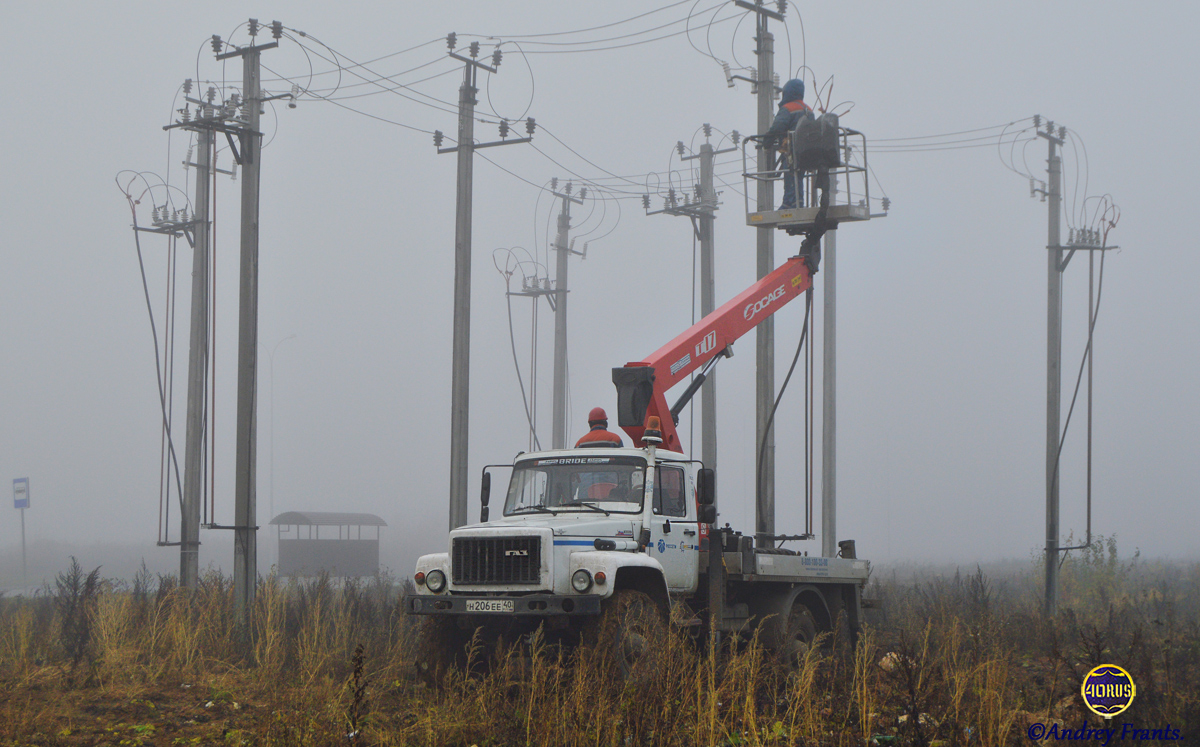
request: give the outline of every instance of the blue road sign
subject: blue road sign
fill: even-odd
[[[16,478],[13,480],[14,500],[14,508],[19,509],[24,509],[28,508],[30,503],[29,488],[29,478]]]

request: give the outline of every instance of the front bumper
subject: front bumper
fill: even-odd
[[[469,615],[516,616],[599,615],[601,607],[601,595],[570,595],[536,594],[516,597],[441,595],[415,595],[408,598],[408,614],[429,615]],[[491,609],[480,611],[466,609],[469,602],[482,602],[513,601],[513,609],[501,611]]]

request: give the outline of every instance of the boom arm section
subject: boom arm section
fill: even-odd
[[[642,436],[648,416],[659,416],[663,440],[662,448],[682,452],[682,445],[665,394],[670,389],[725,350],[730,345],[812,286],[812,273],[806,256],[795,256],[665,345],[643,361],[631,362],[620,368],[613,368],[613,379],[618,391],[618,423],[638,448],[643,446]]]

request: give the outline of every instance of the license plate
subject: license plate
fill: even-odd
[[[471,599],[466,601],[466,612],[513,612],[515,608],[513,599],[498,599],[494,600],[484,599]]]

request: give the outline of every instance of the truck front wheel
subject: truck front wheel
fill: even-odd
[[[648,594],[634,589],[618,589],[605,604],[599,618],[595,621],[590,635],[597,654],[613,663],[617,673],[624,680],[635,678],[642,672],[649,671],[663,642],[666,626],[659,608]]]
[[[459,628],[453,618],[445,617],[428,617],[419,621],[414,654],[414,662],[418,675],[432,683],[440,682],[447,672],[452,669],[460,669],[466,664],[467,658],[466,648],[472,634]]]

